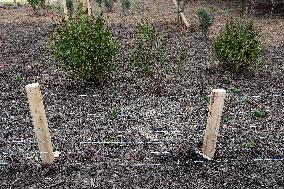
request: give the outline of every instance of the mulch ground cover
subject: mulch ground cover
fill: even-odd
[[[284,188],[284,159],[284,43],[275,43],[265,46],[263,52],[264,65],[255,73],[246,73],[238,76],[222,71],[212,51],[212,40],[205,40],[196,33],[181,33],[174,25],[170,31],[170,44],[167,48],[171,70],[163,75],[163,81],[158,85],[140,76],[131,68],[129,57],[133,25],[125,23],[112,23],[113,34],[121,46],[116,60],[117,70],[103,85],[98,86],[93,83],[76,80],[60,69],[58,64],[52,57],[47,46],[53,30],[56,25],[51,18],[43,16],[37,17],[32,15],[29,8],[20,7],[16,9],[0,9],[0,102],[1,106],[0,119],[0,188],[210,188]],[[54,149],[61,152],[60,158],[52,166],[42,166],[35,139],[24,87],[33,82],[40,83],[52,138]],[[206,125],[208,109],[208,96],[213,88],[227,88],[227,95],[216,153],[213,160],[207,161],[198,154]],[[188,58],[184,64],[177,64],[177,52],[181,37],[189,47]],[[257,117],[257,110],[264,112],[263,116]],[[165,27],[163,23],[155,25],[161,29]]]

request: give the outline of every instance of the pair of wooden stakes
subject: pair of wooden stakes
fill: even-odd
[[[40,153],[41,159],[43,164],[53,164],[54,160],[58,155],[58,153],[54,154],[46,115],[44,108],[40,87],[38,83],[34,83],[26,86],[25,88],[27,95],[28,100],[31,114],[35,132],[37,142]],[[215,152],[220,123],[224,104],[224,100],[226,95],[226,91],[222,89],[213,89],[211,93],[210,104],[207,125],[204,137],[202,151],[203,155],[209,159],[213,158]]]
[[[80,1],[75,1],[73,2],[80,3],[83,5],[83,9],[86,10],[87,10],[89,16],[92,16],[93,12],[92,13],[92,8],[91,1],[89,0],[78,0]],[[63,4],[64,18],[67,21],[69,19],[69,15],[67,5],[67,0],[63,0]]]
[[[180,16],[182,21],[185,25],[188,29],[189,28],[189,24],[184,14],[181,10],[181,9],[178,4],[177,1],[178,0],[172,0],[173,3],[178,12],[178,13]],[[92,8],[91,1],[89,0],[79,0],[79,3],[82,3],[84,9],[87,10],[89,16],[92,16],[93,13]],[[67,22],[68,18],[69,20],[68,15],[67,0],[63,0],[63,5],[64,17]],[[48,1],[50,0],[45,0]]]

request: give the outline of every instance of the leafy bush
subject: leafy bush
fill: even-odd
[[[113,0],[103,0],[105,8],[106,8],[107,12],[111,12],[113,10],[113,6],[114,4]]]
[[[57,28],[54,34],[54,39],[50,45],[51,50],[55,58],[63,63],[63,68],[69,71],[73,71],[77,77],[82,78],[86,80],[92,80],[99,81],[103,79],[110,74],[114,67],[113,60],[116,53],[117,49],[115,42],[113,41],[110,28],[108,27],[105,19],[101,16],[97,17],[94,21],[90,18],[84,15],[80,14],[78,18],[69,20],[66,25]]]
[[[100,5],[98,6],[102,7],[103,0],[96,0],[96,2]]]
[[[68,0],[66,1],[67,3],[67,9],[72,13],[74,10],[74,5],[73,0]]]
[[[154,26],[149,23],[147,19],[142,19],[141,21],[136,23],[133,40],[134,48],[133,50],[131,59],[134,66],[139,67],[143,69],[143,71],[148,72],[154,65],[154,61],[156,60],[160,61],[164,57],[167,34],[162,34],[158,32]]]
[[[203,9],[200,9],[197,14],[197,15],[199,19],[199,29],[203,34],[203,35],[207,37],[208,35],[209,29],[212,25],[213,24],[214,18],[210,13]]]
[[[35,12],[37,7],[39,7],[43,8],[45,5],[45,0],[27,0],[27,1],[32,7],[34,12]]]
[[[177,46],[176,50],[175,52],[167,51],[167,48],[172,48],[169,43],[170,39],[170,28],[159,30],[151,24],[150,24],[146,18],[136,22],[132,43],[131,58],[132,65],[138,72],[142,74],[143,80],[145,79],[146,86],[145,87],[152,91],[155,95],[159,96],[163,94],[164,90],[166,90],[165,86],[170,74],[171,76],[175,71],[177,74],[181,74],[180,69],[182,69],[183,63],[187,60],[189,53],[188,48],[188,44],[180,34],[176,35],[172,45]]]
[[[111,12],[113,9],[114,4],[114,0],[96,0],[96,1],[100,8],[101,8],[103,4],[104,6],[105,7],[107,12]]]
[[[121,0],[121,4],[122,6],[123,12],[125,12],[130,9],[131,4],[130,0]]]
[[[229,70],[240,71],[243,69],[250,67],[254,67],[258,58],[260,54],[261,49],[261,45],[259,39],[259,32],[255,28],[252,22],[248,23],[240,20],[234,20],[230,19],[227,23],[224,29],[214,42],[213,46],[215,53],[217,57],[223,64],[224,68]]]
[[[98,2],[99,7],[101,7],[103,2],[103,0],[96,0],[97,4]]]

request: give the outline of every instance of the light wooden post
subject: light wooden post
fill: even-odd
[[[177,1],[176,0],[172,0],[181,17],[183,22],[187,28],[189,28],[189,24],[184,14],[181,10],[179,6],[178,5]]]
[[[92,16],[92,8],[90,0],[86,0],[87,2],[86,1],[88,11],[88,15],[91,16]]]
[[[68,11],[67,4],[67,0],[63,0],[63,8],[65,21],[69,20],[68,19]]]
[[[203,146],[202,150],[203,154],[210,158],[212,158],[214,155],[216,148],[217,138],[219,130],[221,119],[224,104],[224,100],[226,95],[226,90],[220,89],[213,89],[211,93],[210,104],[208,116],[207,125],[203,142]]]
[[[45,0],[45,6],[49,6],[50,4],[49,0]]]
[[[25,88],[27,95],[28,100],[31,114],[35,132],[36,137],[41,157],[43,164],[52,164],[54,160],[53,148],[52,146],[50,132],[49,132],[47,120],[43,104],[42,97],[39,85],[38,83],[34,83],[26,86]]]

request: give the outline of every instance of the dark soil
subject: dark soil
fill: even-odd
[[[181,33],[172,25],[170,43],[168,49],[172,71],[163,75],[163,80],[159,84],[137,76],[129,67],[130,40],[132,32],[132,25],[113,23],[113,32],[121,46],[117,61],[118,69],[108,81],[101,86],[81,81],[77,81],[59,69],[58,63],[53,59],[47,48],[48,41],[56,24],[48,17],[33,17],[26,7],[10,10],[0,9],[0,86],[1,90],[0,101],[1,106],[0,121],[0,188],[145,188],[284,188],[283,174],[284,170],[284,74],[284,43],[275,43],[266,45],[263,52],[264,66],[255,74],[232,75],[221,70],[212,52],[211,42],[203,39],[196,33]],[[48,167],[41,164],[34,135],[24,87],[33,82],[40,82],[54,148],[61,153],[59,160],[54,164]],[[206,125],[208,106],[206,98],[214,88],[223,88],[228,90],[217,149],[214,159],[210,161],[204,160],[198,153]],[[176,49],[179,47],[178,36],[184,39],[189,48],[189,56],[184,64],[178,66]],[[266,113],[264,117],[258,118],[251,111],[256,108]],[[234,87],[240,89],[240,93],[233,92]],[[91,143],[104,140],[105,144]],[[114,144],[106,142],[122,142]],[[160,24],[159,28],[165,27]]]

